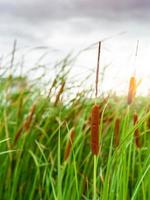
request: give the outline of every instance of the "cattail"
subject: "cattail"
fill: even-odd
[[[134,76],[130,78],[130,81],[128,95],[128,104],[129,106],[132,102],[135,96],[136,92],[136,80]]]
[[[35,103],[32,107],[29,115],[25,121],[22,125],[17,132],[15,136],[14,143],[13,144],[15,145],[20,137],[22,132],[23,132],[24,128],[27,132],[29,130],[33,117],[33,116],[35,112],[35,110],[36,108]]]
[[[99,116],[100,112],[99,105],[95,104],[92,108],[91,117],[91,148],[92,152],[94,155],[98,155],[99,151],[99,120],[100,120]]]
[[[17,132],[15,136],[15,137],[13,145],[15,145],[20,137],[23,130],[23,126],[21,126]]]
[[[116,148],[119,144],[119,138],[120,124],[120,118],[117,118],[115,121],[114,134],[114,141]]]
[[[141,147],[139,139],[139,130],[137,127],[134,132],[134,140],[137,147],[138,148],[140,148]],[[134,113],[133,122],[134,120],[134,125],[137,125],[138,121],[138,117],[137,113]]]
[[[93,155],[98,155],[99,151],[99,126],[100,112],[99,105],[95,104],[92,108],[91,115],[91,148]],[[98,45],[98,49],[97,66],[96,72],[95,87],[95,98],[97,98],[98,94],[98,89],[99,77],[100,61],[101,46],[101,42],[99,42]]]
[[[24,124],[24,127],[26,131],[28,131],[32,122],[33,116],[35,112],[36,106],[35,104],[34,104],[31,109],[30,113]]]
[[[65,81],[63,81],[61,86],[56,97],[54,104],[56,106],[60,99],[60,97],[64,90],[65,85]]]
[[[74,126],[70,131],[69,136],[69,140],[66,147],[64,155],[64,160],[67,160],[71,152],[72,145],[74,140],[75,132]]]

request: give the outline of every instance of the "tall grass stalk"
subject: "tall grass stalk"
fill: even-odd
[[[97,177],[97,159],[96,155],[94,155],[94,159],[92,160],[94,160],[94,164],[93,177],[93,200],[96,200],[97,198],[97,183],[96,185]]]

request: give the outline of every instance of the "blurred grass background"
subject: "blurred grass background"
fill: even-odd
[[[36,66],[28,72],[32,71],[34,77],[34,72],[41,67],[44,73],[33,79],[21,74],[15,75],[14,71],[18,69],[14,64],[16,43],[14,46],[11,57],[11,64],[2,71],[0,78],[0,179],[0,200],[30,200],[34,199],[45,200],[70,200],[83,199],[88,200],[92,199],[113,200],[128,200],[126,199],[146,200],[150,199],[150,189],[149,191],[150,180],[150,97],[136,97],[131,105],[127,105],[127,96],[118,96],[114,93],[102,94],[95,100],[100,107],[100,153],[96,159],[96,183],[93,195],[93,188],[94,158],[91,152],[90,145],[90,119],[91,109],[95,99],[92,99],[94,91],[92,89],[83,89],[84,81],[77,82],[70,79],[69,74],[71,70],[71,66],[75,59],[69,56],[65,58],[55,66],[57,72],[54,78],[49,77],[49,80],[43,83],[42,80],[45,75],[44,66]],[[115,145],[115,123],[118,118],[120,119],[119,136],[119,143]],[[134,135],[136,129],[139,133],[140,147],[136,146]],[[135,111],[138,116],[138,122],[134,125],[133,118]],[[69,151],[66,159],[65,155],[65,151]],[[74,130],[74,136],[71,137],[72,130]]]

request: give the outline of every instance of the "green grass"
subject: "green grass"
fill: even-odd
[[[147,124],[150,117],[149,107],[150,97],[137,97],[131,106],[127,106],[127,97],[117,97],[112,95],[105,102],[103,97],[98,98],[97,102],[100,106],[102,113],[100,121],[100,143],[101,149],[100,153],[97,157],[92,155],[90,147],[90,130],[89,119],[92,106],[94,101],[87,97],[88,92],[79,92],[65,102],[61,97],[69,91],[65,88],[58,96],[61,85],[67,78],[67,72],[66,74],[64,65],[56,76],[55,80],[50,88],[49,96],[43,95],[40,88],[32,84],[24,77],[0,77],[0,200],[30,200],[34,199],[38,200],[79,200],[83,199],[88,200],[95,199],[108,200],[146,200],[150,199],[150,192],[149,188],[150,182],[150,130]],[[73,126],[75,129],[75,137],[71,148],[71,152],[68,159],[64,161],[64,153],[69,137],[69,133]],[[114,125],[116,117],[120,117],[121,123],[119,134],[119,146],[114,146]],[[25,121],[29,118],[31,109],[34,103],[37,105],[30,124],[29,129],[24,128]],[[134,132],[138,127],[140,134],[141,149],[137,148],[134,142]],[[139,121],[137,125],[133,126],[133,115],[135,111],[138,113]],[[16,143],[14,143],[15,137],[21,128],[21,133]],[[57,95],[57,102],[55,101]]]

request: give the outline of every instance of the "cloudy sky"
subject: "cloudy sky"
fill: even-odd
[[[17,46],[20,52],[24,49],[40,46],[46,47],[54,51],[52,53],[54,59],[60,60],[61,56],[70,52],[76,52],[100,40],[105,40],[102,44],[101,69],[105,66],[109,65],[105,75],[103,86],[103,90],[107,90],[111,89],[116,90],[125,91],[127,88],[129,78],[136,69],[137,79],[143,79],[138,91],[145,93],[150,89],[150,85],[148,81],[150,77],[150,63],[149,59],[150,45],[150,0],[54,0],[0,0],[0,56],[6,56],[11,50],[14,39],[17,39]],[[91,51],[85,52],[79,58],[74,72],[85,75],[88,70],[94,70],[96,65],[96,47]],[[139,40],[139,48],[137,58],[135,55],[137,40]],[[38,53],[32,53],[32,59],[38,59]]]

